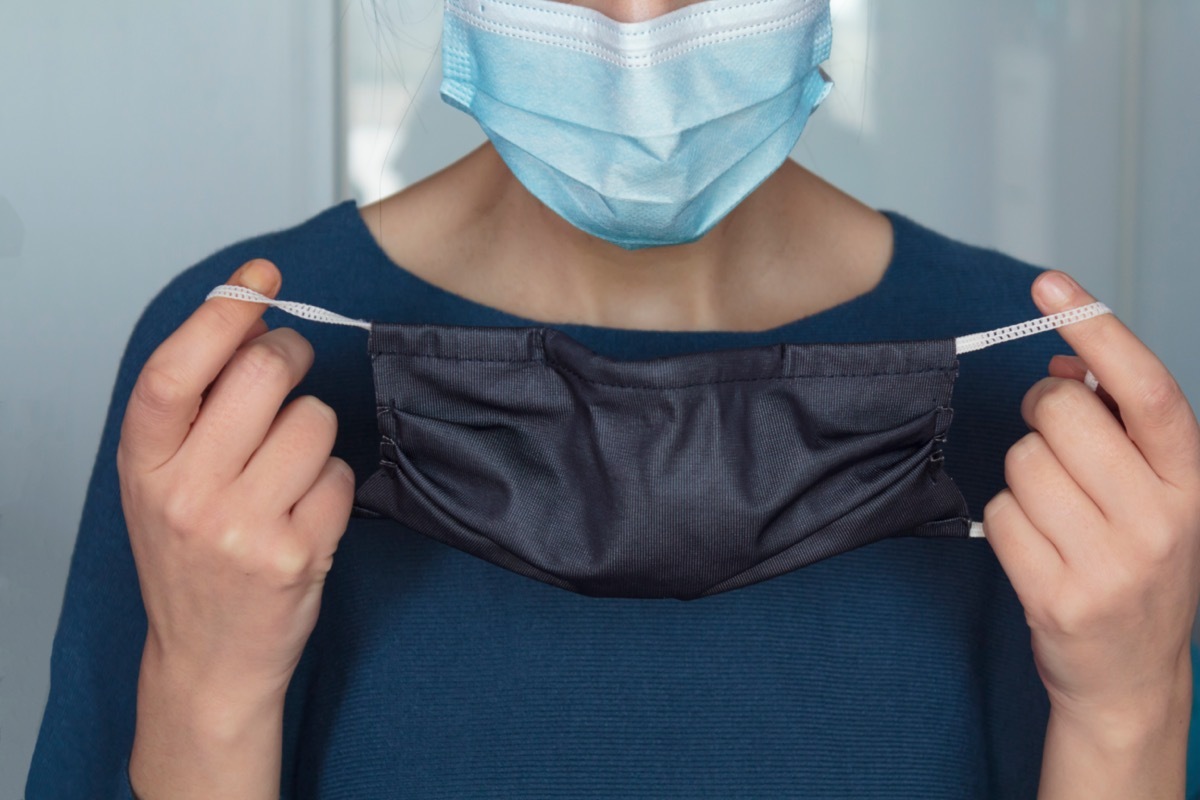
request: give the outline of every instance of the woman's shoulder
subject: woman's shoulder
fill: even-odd
[[[902,212],[884,211],[893,224],[895,243],[893,266],[911,282],[913,290],[942,307],[944,314],[953,319],[988,325],[1001,325],[1017,321],[1011,318],[1014,314],[1026,318],[1040,315],[1031,295],[1032,282],[1046,269],[991,245],[973,243],[924,223]]]

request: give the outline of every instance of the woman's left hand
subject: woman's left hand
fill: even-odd
[[[1200,426],[1181,389],[1166,367],[1115,315],[1103,315],[1058,329],[1078,355],[1054,357],[1049,376],[1035,384],[1024,397],[1021,412],[1032,431],[1009,449],[1004,466],[1007,485],[984,509],[984,531],[1026,611],[1036,665],[1055,713],[1103,731],[1150,722],[1164,716],[1182,681],[1191,682],[1189,640],[1200,594]],[[1091,303],[1095,299],[1062,273],[1049,271],[1034,282],[1033,296],[1040,309],[1047,315]],[[1088,367],[1100,382],[1101,393],[1092,392],[1082,381]]]

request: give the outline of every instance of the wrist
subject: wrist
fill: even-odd
[[[1182,796],[1186,778],[1186,754],[1190,709],[1183,710],[1175,703],[1165,703],[1156,710],[1145,709],[1135,714],[1114,712],[1092,716],[1086,720],[1052,709],[1047,729],[1038,794],[1039,800],[1062,800],[1087,797],[1091,800],[1106,800],[1110,798],[1174,798]]]
[[[149,646],[144,651],[139,673],[135,733],[129,764],[130,781],[138,796],[187,798],[214,797],[277,798],[282,745],[283,692],[256,691],[235,681],[223,683],[215,677],[200,680],[189,670],[178,669]]]
[[[210,724],[215,731],[228,730],[231,734],[244,716],[248,722],[261,719],[282,708],[291,674],[266,678],[256,675],[244,665],[223,666],[212,661],[198,664],[196,659],[171,651],[150,631],[146,637],[140,666],[138,687],[139,697],[143,692],[165,699],[189,711],[197,724]]]
[[[1100,751],[1117,755],[1134,752],[1150,743],[1180,737],[1186,742],[1191,713],[1193,688],[1192,669],[1189,651],[1182,662],[1155,686],[1147,688],[1137,694],[1115,700],[1085,704],[1052,704],[1051,717],[1061,729],[1080,739],[1089,741]]]
[[[1170,798],[1182,796],[1186,775],[1186,755],[1191,709],[1191,671],[1189,658],[1180,674],[1162,681],[1155,687],[1124,698],[1119,702],[1094,703],[1086,707],[1052,705],[1045,743],[1038,800],[1085,797],[1095,800],[1136,797]]]

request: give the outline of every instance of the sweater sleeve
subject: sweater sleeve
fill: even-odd
[[[126,767],[134,732],[137,680],[146,630],[146,618],[120,498],[115,456],[124,412],[133,384],[150,354],[202,302],[205,276],[228,266],[223,259],[211,269],[186,271],[165,287],[144,310],[129,339],[119,367],[89,483],[67,579],[64,600],[51,652],[50,688],[26,784],[26,797],[30,800],[53,798],[117,798],[133,800]]]

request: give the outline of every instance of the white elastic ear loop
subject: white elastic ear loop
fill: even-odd
[[[958,337],[955,341],[957,354],[964,354],[1005,342],[1051,330],[1098,316],[1112,313],[1111,309],[1103,303],[1098,301],[1090,304],[1036,319],[997,329]],[[982,521],[970,521],[969,538],[986,538]],[[1084,384],[1095,393],[1100,383],[1089,369],[1084,377]]]
[[[1113,313],[1104,303],[1098,301],[1090,304],[1036,319],[997,329],[958,337],[955,341],[957,354],[961,355],[1001,343],[1051,330],[1098,316]],[[1099,385],[1098,380],[1089,369],[1083,382],[1091,391],[1096,391]]]
[[[1090,304],[1065,311],[993,330],[958,337],[955,341],[957,354],[964,354],[1005,342],[1051,330],[1113,312],[1102,302],[1097,301]]]
[[[205,298],[222,297],[241,301],[262,303],[279,308],[288,313],[312,321],[352,326],[371,331],[371,325],[369,321],[347,317],[312,305],[296,302],[275,300],[245,287],[230,285],[220,285],[213,289]]]

